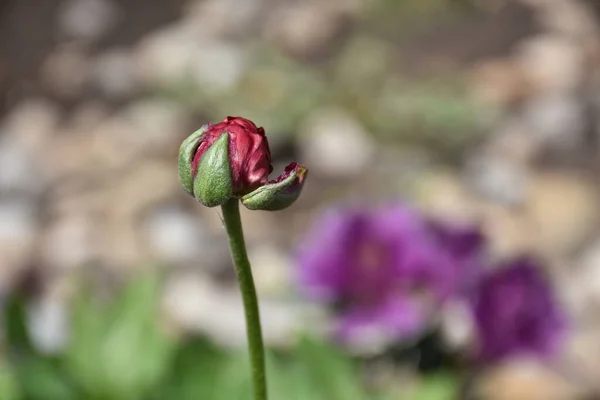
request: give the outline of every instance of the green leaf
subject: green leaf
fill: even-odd
[[[250,376],[250,366],[247,351],[240,351],[230,355],[223,360],[220,366],[218,375],[215,380],[215,389],[211,400],[229,400],[233,399],[240,400],[252,400],[252,386]]]
[[[200,337],[196,337],[183,343],[179,348],[170,369],[170,375],[159,392],[152,397],[157,400],[171,399],[184,400],[213,399],[216,390],[215,383],[224,359],[226,355],[223,351],[218,349],[205,339]]]
[[[304,378],[310,381],[316,393],[322,393],[321,398],[329,400],[363,400],[368,397],[361,387],[357,372],[349,360],[338,351],[332,347],[313,339],[303,338],[299,343],[296,354],[301,365],[301,372],[298,374],[305,374]]]
[[[460,382],[454,374],[448,373],[437,373],[439,374],[428,375],[424,376],[415,393],[408,397],[409,400],[450,400],[457,399],[459,396]]]
[[[93,397],[121,400],[139,399],[152,390],[166,376],[176,344],[158,329],[156,321],[156,312],[159,292],[158,275],[147,275],[132,282],[110,307],[104,309],[93,305],[89,299],[81,301],[75,314],[72,340],[66,355],[67,367],[78,383]]]
[[[5,313],[5,333],[7,342],[11,350],[16,350],[20,352],[31,352],[33,349],[27,326],[27,305],[24,297],[16,293],[12,293],[6,300],[4,309]]]
[[[40,357],[31,357],[21,361],[16,368],[18,378],[21,384],[22,390],[28,400],[76,400],[80,398],[76,390],[65,374],[61,366],[58,361]]]
[[[0,363],[0,399],[5,400],[18,400],[22,399],[22,395],[19,384],[14,371],[10,369],[9,365],[4,363]]]

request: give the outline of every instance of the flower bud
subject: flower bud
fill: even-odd
[[[270,151],[263,127],[257,128],[253,122],[240,117],[227,117],[222,123],[208,126],[202,137],[201,142],[192,161],[192,170],[197,172],[197,167],[203,155],[212,144],[220,137],[222,133],[226,132],[229,138],[228,152],[231,174],[232,192],[236,195],[243,195],[266,183],[269,175],[272,171]]]
[[[223,204],[232,197],[241,198],[248,209],[274,210],[285,208],[294,202],[300,193],[307,170],[295,163],[290,164],[279,178],[268,182],[268,175],[272,172],[271,157],[267,139],[263,128],[258,128],[252,121],[239,117],[228,117],[219,124],[204,126],[184,140],[180,148],[179,157],[179,172],[180,182],[183,189],[205,205],[211,207]]]
[[[283,209],[289,207],[299,196],[302,190],[305,179],[307,175],[307,168],[294,162],[286,167],[284,173],[274,180],[269,182],[250,193],[242,197],[242,204],[251,210],[263,210],[274,211]]]

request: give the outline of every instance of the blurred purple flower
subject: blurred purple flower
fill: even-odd
[[[557,349],[566,327],[564,315],[550,286],[534,261],[528,258],[523,257],[506,264],[503,268],[491,271],[481,282],[474,295],[472,309],[479,341],[479,355],[482,360],[492,362],[513,355],[525,355],[552,356]]]
[[[336,332],[339,339],[352,342],[372,338],[387,341],[411,338],[425,329],[434,312],[444,300],[460,291],[472,281],[472,276],[476,274],[480,252],[483,247],[483,236],[473,227],[453,228],[423,219],[417,212],[401,205],[394,205],[389,207],[369,210],[356,208],[333,210],[320,217],[299,252],[299,279],[302,287],[310,297],[328,304],[336,311]]]

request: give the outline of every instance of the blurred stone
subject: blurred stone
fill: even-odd
[[[196,50],[196,41],[190,28],[184,29],[177,25],[172,25],[145,36],[141,41],[135,51],[135,62],[137,73],[141,80],[151,87],[156,86],[170,88],[183,84],[184,80],[189,80],[190,63]]]
[[[444,339],[444,343],[456,350],[468,351],[471,344],[475,342],[475,333],[473,325],[473,319],[470,311],[466,303],[462,301],[450,301],[442,310],[440,324],[441,329]]]
[[[45,354],[58,354],[64,349],[68,342],[69,330],[69,317],[66,304],[58,299],[47,296],[33,303],[28,311],[27,320],[30,335],[35,347],[41,352]]]
[[[538,174],[531,182],[531,191],[525,211],[530,215],[535,231],[535,237],[540,249],[546,254],[559,255],[565,255],[577,249],[590,236],[597,224],[599,215],[597,194],[594,183],[584,177],[565,173],[550,173]]]
[[[600,305],[600,239],[596,236],[592,242],[581,251],[581,255],[578,257],[575,268],[565,268],[561,282],[561,286],[564,290],[566,298],[571,309],[571,313],[578,319],[586,321],[593,320],[595,323],[598,317],[592,310],[596,310]]]
[[[311,172],[325,177],[336,178],[349,178],[364,172],[373,160],[375,149],[375,145],[367,132],[355,119],[341,110],[330,109],[316,112],[310,117],[300,129],[299,135],[301,158],[306,164],[311,166]]]
[[[79,213],[77,209],[67,210],[68,213],[55,219],[44,234],[41,251],[42,257],[49,266],[59,269],[69,269],[81,267],[99,257],[97,244],[100,238],[98,234],[100,227],[97,221],[93,219],[92,215],[88,214]]]
[[[135,164],[132,169],[126,172],[119,181],[112,186],[109,191],[109,200],[112,202],[108,205],[108,209],[118,218],[120,216],[133,216],[145,210],[154,205],[167,202],[181,194],[181,190],[176,168],[174,168],[171,161],[146,161]]]
[[[136,61],[138,73],[145,82],[150,85],[175,89],[186,88],[192,84],[210,92],[222,92],[232,89],[241,79],[246,66],[244,49],[237,44],[220,41],[197,38],[193,28],[182,26],[174,26],[166,28],[147,37],[141,42],[137,50]]]
[[[46,173],[50,182],[55,183],[63,178],[76,176],[88,172],[93,167],[98,170],[99,166],[95,159],[93,152],[95,148],[88,137],[81,135],[74,135],[66,132],[62,135],[53,140],[43,160]]]
[[[305,1],[294,3],[283,3],[275,11],[270,13],[270,17],[265,26],[265,36],[270,40],[280,45],[283,49],[296,56],[303,57],[318,54],[326,50],[331,42],[341,30],[347,17],[346,9],[336,6],[336,2]]]
[[[99,243],[102,264],[113,270],[114,273],[121,273],[129,269],[143,268],[148,265],[142,263],[150,261],[144,251],[143,241],[139,234],[139,221],[132,215],[120,215],[113,213],[104,219]]]
[[[512,205],[521,203],[526,197],[530,179],[528,168],[524,165],[519,164],[509,158],[498,155],[494,156],[480,151],[468,160],[465,173],[467,182],[479,194],[497,203]]]
[[[478,210],[481,214],[482,226],[488,237],[489,245],[489,250],[493,258],[510,258],[525,253],[529,254],[533,251],[537,250],[538,243],[536,239],[537,231],[537,227],[534,222],[523,207],[506,207],[502,205],[490,203],[483,203],[479,205]]]
[[[93,63],[92,78],[95,85],[106,95],[112,98],[122,98],[132,95],[137,89],[139,84],[135,64],[130,50],[126,49],[113,49],[100,54]]]
[[[14,136],[14,139],[25,146],[28,150],[33,152],[40,151],[42,146],[46,146],[54,136],[58,127],[61,117],[59,107],[51,101],[43,98],[36,98],[34,97],[20,102],[3,118],[0,130],[4,135],[9,135]]]
[[[56,95],[62,98],[70,99],[80,96],[88,83],[90,74],[90,69],[91,65],[88,56],[83,49],[75,45],[64,45],[55,49],[44,61],[41,66],[41,79],[43,84]]]
[[[490,137],[485,148],[490,154],[507,159],[524,166],[533,164],[542,147],[542,143],[539,137],[530,133],[530,128],[524,120],[520,116],[506,117],[506,119],[494,132]]]
[[[476,398],[482,398],[492,400],[560,400],[581,398],[582,393],[581,389],[548,367],[532,360],[519,360],[494,367],[479,379],[475,388]]]
[[[264,6],[264,0],[205,0],[201,1],[192,1],[188,5],[181,23],[187,26],[190,26],[197,30],[199,37],[228,37],[247,34],[248,29],[252,28],[252,24],[260,14]]]
[[[190,66],[190,77],[199,87],[212,93],[221,93],[233,90],[240,81],[247,66],[246,55],[242,47],[233,43],[219,42],[207,42],[198,42]]]
[[[8,113],[1,123],[0,128],[0,192],[14,192],[38,195],[46,188],[47,176],[44,157],[39,157],[48,147],[52,142],[60,118],[58,109],[48,101],[40,99],[32,99],[20,103]]]
[[[59,15],[58,19],[61,32],[70,38],[89,40],[95,40],[100,38],[106,34],[115,24],[119,15],[119,11],[116,5],[110,0],[69,0],[62,3],[59,11]]]
[[[537,12],[538,18],[542,25],[547,29],[581,41],[591,43],[597,41],[599,27],[594,17],[594,11],[589,3],[577,1],[537,1]],[[535,4],[537,0],[521,0],[528,1]]]
[[[148,214],[145,219],[144,228],[147,242],[147,255],[152,259],[162,260],[173,263],[196,266],[203,270],[213,269],[223,263],[223,260],[230,260],[226,241],[219,240],[219,243],[206,231],[201,220],[194,215],[180,208],[171,206],[160,206]]]
[[[261,296],[269,297],[284,296],[288,295],[292,287],[291,277],[294,271],[290,258],[283,250],[278,247],[271,244],[264,244],[255,246],[249,250],[249,257],[252,263],[254,277],[257,289]]]
[[[586,110],[582,100],[574,96],[556,95],[541,96],[535,97],[524,104],[522,115],[531,135],[535,136],[538,141],[544,144],[548,148],[562,152],[572,153],[581,148],[584,141],[585,130],[587,129],[587,121]]]
[[[12,192],[34,194],[40,194],[45,188],[45,173],[38,160],[35,153],[26,148],[17,135],[8,134],[0,137],[0,192]]]
[[[434,169],[424,173],[416,180],[413,195],[419,205],[427,214],[441,218],[454,218],[463,220],[474,218],[476,210],[474,206],[474,199],[467,191],[461,181],[456,171],[440,169]]]
[[[540,35],[523,42],[519,45],[516,60],[523,71],[528,82],[535,91],[541,93],[546,93],[558,91],[566,91],[576,89],[584,77],[584,69],[583,56],[577,45],[566,38],[556,35]]]
[[[245,322],[241,298],[237,288],[227,289],[217,286],[206,278],[198,274],[187,273],[176,276],[168,282],[165,292],[164,306],[167,313],[178,324],[188,329],[205,333],[218,343],[227,346],[241,346],[246,343]],[[265,342],[270,346],[285,346],[293,343],[296,333],[303,328],[303,322],[307,313],[303,308],[298,305],[274,301],[261,300],[260,304],[262,328]]]
[[[600,389],[600,343],[598,339],[600,332],[596,324],[596,327],[579,329],[572,335],[566,347],[565,356],[561,363],[565,366],[564,371],[567,376],[573,379],[579,386],[582,391],[586,390],[591,393],[593,390],[596,394]]]
[[[121,143],[118,145],[142,151],[153,152],[162,155],[169,149],[177,150],[180,144],[179,140],[184,137],[191,126],[191,117],[185,108],[179,103],[165,99],[148,99],[136,101],[124,109],[120,115],[125,124],[129,124],[132,134],[125,137],[117,133],[114,140]]]
[[[496,59],[492,60],[485,60],[476,65],[472,73],[472,82],[471,89],[475,98],[499,107],[509,106],[519,101],[528,95],[530,90],[522,70],[511,59]]]
[[[4,199],[0,199],[0,255],[0,281],[17,268],[22,267],[25,263],[29,262],[33,252],[33,247],[37,238],[38,221],[34,204],[26,198],[8,198]]]
[[[140,140],[134,143],[134,139],[143,136],[144,132],[136,131],[136,127],[121,114],[110,115],[104,120],[90,128],[88,132],[81,132],[78,139],[89,147],[88,153],[95,163],[88,163],[81,167],[88,168],[93,167],[95,171],[103,171],[120,170],[140,159],[143,153],[143,145]]]

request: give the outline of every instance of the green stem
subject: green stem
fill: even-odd
[[[230,248],[242,296],[246,321],[246,327],[252,374],[254,400],[267,400],[267,394],[264,352],[258,303],[250,263],[247,254],[243,233],[239,209],[239,200],[231,199],[221,206],[226,230],[228,235]]]

